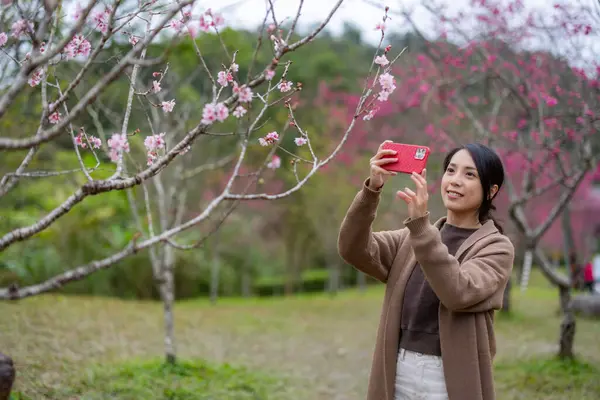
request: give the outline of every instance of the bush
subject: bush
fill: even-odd
[[[321,292],[326,289],[329,276],[329,271],[325,269],[309,269],[302,272],[300,279],[300,282],[296,282],[294,286],[294,292]],[[256,280],[253,285],[254,293],[259,296],[274,296],[283,295],[285,291],[286,278],[281,276],[269,276],[267,277],[262,277]]]

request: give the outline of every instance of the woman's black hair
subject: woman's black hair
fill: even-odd
[[[504,168],[500,157],[493,150],[486,146],[478,143],[470,143],[452,149],[446,156],[443,163],[444,171],[446,171],[453,156],[460,150],[467,150],[471,156],[475,164],[483,190],[483,200],[479,210],[479,220],[482,224],[486,221],[491,219],[501,233],[505,233],[502,227],[491,215],[491,211],[496,209],[492,202],[502,186],[505,178]],[[493,197],[488,197],[494,184],[498,186],[498,190]]]

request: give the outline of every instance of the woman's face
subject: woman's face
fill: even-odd
[[[444,205],[448,210],[458,214],[470,214],[477,211],[482,203],[483,193],[481,182],[474,162],[470,154],[467,150],[463,149],[455,153],[450,162],[442,178],[441,187],[441,193]]]

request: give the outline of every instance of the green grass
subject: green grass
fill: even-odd
[[[162,360],[142,361],[132,361],[107,368],[103,365],[90,368],[82,379],[69,386],[61,387],[42,394],[48,398],[90,400],[113,399],[134,400],[147,399],[192,400],[232,399],[262,400],[278,398],[283,391],[283,383],[280,379],[249,371],[243,368],[236,368],[226,364],[216,366],[203,362],[182,361],[174,365],[166,364]],[[16,394],[15,400],[28,400],[28,397]]]
[[[0,350],[12,356],[19,370],[15,390],[32,399],[241,399],[330,399],[364,400],[383,292],[383,287],[373,287],[363,293],[353,290],[346,291],[333,298],[323,294],[271,299],[225,299],[213,307],[204,299],[179,302],[175,307],[175,319],[177,352],[183,364],[175,369],[163,369],[160,362],[163,346],[161,305],[156,303],[99,298],[49,295],[28,299],[15,303],[0,303]],[[516,286],[512,296],[514,312],[507,316],[499,314],[495,325],[498,349],[495,372],[498,400],[536,399],[553,400],[565,399],[590,400],[600,398],[600,321],[579,318],[577,322],[576,347],[577,362],[564,363],[555,359],[560,324],[557,290],[551,287],[538,274],[533,274],[530,289],[522,294]]]
[[[497,378],[497,390],[502,394],[502,399],[547,399],[554,398],[577,399],[591,399],[600,397],[600,382],[598,378],[600,370],[592,365],[578,360],[566,360],[562,361],[557,359],[539,358],[528,360],[519,360],[512,362],[496,364],[495,371]]]

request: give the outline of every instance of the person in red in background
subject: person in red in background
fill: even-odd
[[[590,291],[588,292],[593,293],[594,279],[593,275],[592,260],[588,261],[584,268],[584,283],[583,285],[585,290]]]
[[[577,263],[577,257],[575,253],[571,251],[569,259],[570,269],[570,273],[572,284],[572,289],[583,289],[583,281],[581,271]]]

